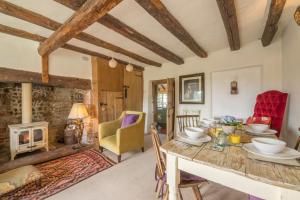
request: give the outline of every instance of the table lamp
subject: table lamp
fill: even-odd
[[[75,146],[72,148],[77,149],[81,147],[81,139],[83,132],[83,119],[89,116],[89,115],[85,106],[83,103],[74,103],[70,112],[68,119],[74,120],[79,130],[79,133],[78,130],[76,136],[77,138],[78,146]]]

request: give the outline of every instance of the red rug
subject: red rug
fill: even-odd
[[[44,199],[69,187],[97,173],[109,168],[114,165],[114,163],[97,151],[93,149],[78,153],[51,161],[42,163],[35,166],[41,171],[44,176],[42,177],[40,185],[36,183],[31,183],[27,185],[4,195],[0,199],[15,200],[30,200],[37,200]]]

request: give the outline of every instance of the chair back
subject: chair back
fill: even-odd
[[[159,178],[162,178],[164,175],[166,169],[165,160],[164,156],[161,154],[160,150],[161,142],[159,137],[158,132],[155,125],[151,125],[151,136],[153,144],[153,146],[155,151],[157,166],[157,174]]]
[[[200,124],[200,115],[180,115],[176,116],[178,123],[179,131],[182,132],[184,131],[185,127],[198,127]]]
[[[298,151],[300,143],[300,137],[299,135],[295,146],[295,150],[297,150]]]
[[[280,134],[282,125],[284,117],[286,106],[288,94],[287,93],[283,93],[279,91],[271,90],[258,95],[256,99],[256,102],[254,110],[254,117],[271,117],[271,128],[277,130],[277,135],[279,138]]]

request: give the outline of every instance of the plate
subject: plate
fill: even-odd
[[[199,146],[201,146],[203,143],[211,141],[211,137],[207,135],[205,135],[199,138],[195,139],[189,138],[184,132],[180,132],[178,135],[178,137],[176,139],[179,141],[194,145]]]
[[[267,131],[260,133],[256,132],[248,126],[245,126],[245,128],[246,132],[250,133],[250,134],[259,136],[260,135],[274,135],[278,132],[277,131],[272,129],[268,129]]]
[[[300,152],[297,151],[291,148],[286,147],[282,152],[275,154],[265,154],[261,152],[257,149],[255,147],[252,143],[248,143],[244,145],[243,144],[243,149],[247,150],[246,151],[251,153],[257,155],[268,158],[275,159],[295,159],[300,158]]]

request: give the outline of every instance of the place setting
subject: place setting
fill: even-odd
[[[243,149],[247,151],[248,153],[248,158],[262,161],[276,163],[285,165],[296,166],[300,166],[300,152],[299,152],[294,149],[287,147],[287,145],[284,141],[277,139],[261,137],[255,137],[251,139],[251,143],[248,143],[243,145]]]
[[[189,144],[196,146],[202,146],[202,144],[207,142],[211,141],[211,137],[208,135],[208,128],[204,127],[185,127],[183,131],[179,132],[175,140]]]
[[[278,131],[269,128],[269,125],[263,124],[247,124],[249,125],[245,125],[244,128],[247,134],[258,136],[272,136],[276,134],[277,132]]]

